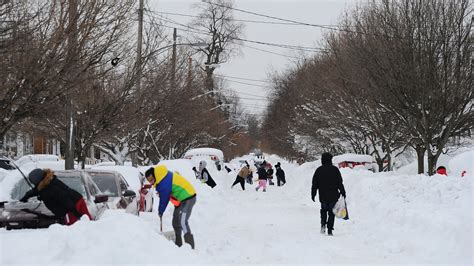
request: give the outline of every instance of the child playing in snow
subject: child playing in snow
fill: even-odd
[[[256,186],[256,191],[258,191],[260,187],[263,187],[263,192],[266,192],[266,186],[268,175],[267,177],[267,172],[265,169],[265,165],[262,163],[258,169],[257,173],[259,177],[258,176],[258,181],[259,183],[257,187]]]

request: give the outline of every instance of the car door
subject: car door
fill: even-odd
[[[139,206],[136,193],[132,190],[127,182],[124,177],[120,174],[118,174],[118,177],[119,189],[122,200],[125,204],[124,208],[128,214],[129,213],[138,214],[139,210]],[[129,196],[124,194],[126,191],[131,192],[135,195],[131,195]]]
[[[101,192],[93,182],[85,182],[88,189],[87,189],[90,195],[90,196],[87,201],[87,204],[90,212],[93,217],[94,220],[98,220],[99,218],[108,207],[108,206],[105,202],[99,203],[95,203],[94,200],[96,196],[101,194]]]

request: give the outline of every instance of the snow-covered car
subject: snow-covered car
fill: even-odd
[[[202,160],[208,159],[214,162],[216,166],[217,170],[221,170],[223,166],[224,162],[224,155],[222,151],[218,149],[212,148],[194,148],[196,149],[191,149],[186,152],[184,156],[185,159]]]
[[[93,165],[91,169],[98,170],[111,170],[116,171],[123,175],[123,176],[130,186],[136,193],[139,197],[139,211],[146,212],[152,212],[153,210],[154,199],[152,190],[150,190],[150,186],[144,184],[146,180],[144,175],[138,168],[131,166],[127,166],[113,165],[113,166]]]
[[[27,191],[31,189],[30,185],[25,179],[21,179],[14,187],[11,193],[12,200],[7,202],[0,202],[0,227],[5,227],[7,230],[12,229],[37,228],[47,228],[51,224],[61,222],[62,217],[55,217],[53,213],[40,201],[35,197],[29,199],[29,201],[24,203],[19,201]],[[109,197],[103,194],[94,182],[88,173],[82,170],[69,170],[67,171],[54,171],[57,178],[71,188],[82,194],[93,220],[98,220],[103,213],[108,207],[106,203]]]
[[[340,168],[349,168],[357,170],[358,169],[362,169],[377,172],[378,168],[378,167],[373,157],[370,155],[356,154],[348,153],[346,154],[338,155],[333,157],[332,161]]]
[[[50,161],[48,162],[55,161],[60,161],[60,160],[59,156],[55,155],[47,154],[28,154],[30,155],[25,155],[16,160],[15,163],[18,167],[22,167],[24,164],[29,163],[36,163],[42,161]]]
[[[136,194],[132,189],[125,179],[118,171],[86,169],[87,172],[98,187],[102,192],[109,197],[107,203],[110,209],[125,209],[126,212],[137,215],[139,214],[139,205]]]

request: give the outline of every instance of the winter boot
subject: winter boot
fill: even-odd
[[[266,192],[266,189],[263,189],[263,192]]]
[[[326,225],[322,225],[321,228],[320,232],[321,234],[325,234],[326,232]]]
[[[175,239],[175,244],[179,247],[181,247],[183,243],[182,241],[181,232],[180,230],[179,232],[175,232],[176,240]]]
[[[260,188],[256,187],[255,189],[258,193],[258,189]]]
[[[192,234],[191,233],[187,233],[184,235],[184,239],[185,243],[191,244],[190,245],[193,250],[195,247],[194,238]]]
[[[333,236],[332,230],[330,229],[328,229],[328,236]]]

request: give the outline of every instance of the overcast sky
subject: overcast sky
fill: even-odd
[[[244,42],[240,54],[234,57],[229,61],[216,69],[216,74],[226,75],[226,87],[233,89],[243,98],[241,102],[247,112],[261,115],[268,101],[268,97],[271,92],[266,86],[265,80],[268,80],[269,74],[275,71],[282,72],[294,63],[291,57],[297,55],[299,51],[265,45]],[[355,5],[356,0],[328,0],[284,1],[234,0],[234,7],[240,9],[266,15],[318,25],[335,25],[343,11]],[[324,30],[317,27],[298,25],[269,24],[244,22],[245,26],[243,38],[248,40],[271,43],[310,47],[318,47]],[[148,0],[149,7],[154,11],[196,15],[198,11],[192,6],[201,2],[200,0]],[[272,19],[244,13],[234,10],[234,18],[237,19],[284,23],[285,22]],[[168,14],[164,17],[186,24],[193,18],[189,17]],[[190,33],[177,31],[179,36],[187,35]],[[183,27],[169,23],[168,26]],[[166,30],[172,35],[172,28]]]

